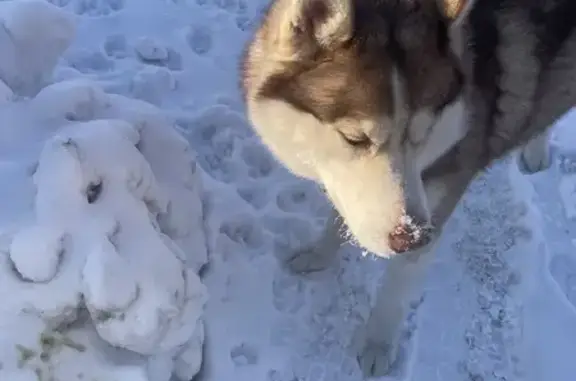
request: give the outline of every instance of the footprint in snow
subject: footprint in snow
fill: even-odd
[[[322,201],[320,192],[313,186],[305,182],[299,182],[283,188],[278,193],[276,197],[276,203],[279,209],[284,212],[291,213],[310,212]]]
[[[232,360],[236,367],[252,365],[256,365],[258,362],[258,353],[257,349],[253,346],[247,343],[242,343],[235,346],[230,350],[230,356]]]
[[[212,32],[207,26],[200,25],[196,26],[190,26],[186,34],[186,40],[188,45],[192,51],[198,55],[202,56],[208,54],[211,50],[213,46],[213,39]]]
[[[303,279],[295,277],[280,270],[277,273],[274,279],[272,287],[273,297],[273,306],[280,312],[285,313],[294,314],[301,310],[305,302],[306,286]]]
[[[114,35],[107,36],[103,45],[103,49],[107,56],[114,58],[124,58],[129,55],[128,50],[128,46],[127,41],[125,36],[121,34],[114,34]]]
[[[48,0],[48,2],[52,4],[60,7],[64,7],[68,5],[69,4],[71,0]]]
[[[214,0],[214,4],[219,8],[229,12],[232,13],[236,13],[238,8],[238,4],[236,0]]]
[[[250,249],[259,249],[264,243],[264,239],[263,232],[260,225],[256,223],[254,217],[249,215],[240,215],[221,224],[219,231],[226,236],[232,241],[239,245],[243,246]]]
[[[114,62],[106,57],[102,52],[96,51],[82,50],[72,54],[68,59],[70,66],[82,73],[86,73],[103,72],[110,71],[114,69]]]
[[[263,208],[268,204],[269,200],[268,192],[265,188],[260,185],[251,185],[253,186],[238,187],[237,190],[238,195],[246,202],[256,209],[259,210]]]
[[[236,151],[242,146],[242,142],[251,135],[249,128],[245,119],[242,115],[226,106],[219,104],[202,111],[201,115],[192,120],[183,121],[183,127],[188,134],[192,146],[198,153],[199,157],[198,162],[207,173],[216,180],[228,183],[245,178],[243,171],[246,165],[242,160],[236,160]]]
[[[134,49],[137,57],[141,62],[152,65],[163,66],[171,70],[175,70],[177,71],[182,70],[182,55],[173,49],[164,45],[162,42],[150,37],[139,37],[134,44]]]
[[[235,20],[237,28],[243,31],[248,31],[253,29],[254,23],[252,19],[249,16],[241,14],[243,15],[238,15]]]
[[[241,156],[248,169],[248,175],[252,178],[263,178],[269,176],[277,166],[277,164],[272,157],[268,150],[261,144],[257,143],[245,144],[242,148]]]
[[[101,16],[105,16],[123,10],[125,6],[125,0],[74,0],[72,3],[74,12],[80,15],[92,16],[94,17]],[[65,2],[70,0],[56,0],[60,2]]]

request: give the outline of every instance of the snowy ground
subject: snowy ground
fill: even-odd
[[[345,245],[340,251],[339,260],[328,270],[305,276],[292,275],[278,264],[290,252],[307,249],[324,222],[328,206],[314,185],[295,178],[275,162],[253,135],[242,110],[237,87],[237,59],[265,0],[82,0],[20,1],[0,1],[0,183],[0,251],[5,259],[0,268],[0,380],[51,380],[168,381],[171,372],[180,380],[188,380],[200,370],[197,381],[362,381],[355,360],[356,338],[365,321],[386,264]],[[576,207],[576,135],[570,130],[576,115],[569,115],[557,125],[554,143],[555,166],[546,172],[523,177],[509,161],[500,164],[476,182],[450,222],[436,252],[437,260],[430,272],[426,295],[406,324],[406,349],[390,380],[439,381],[573,381],[576,377]]]

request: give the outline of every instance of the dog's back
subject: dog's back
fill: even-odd
[[[434,212],[437,222],[441,225],[448,218],[475,175],[496,160],[534,139],[546,134],[555,121],[576,104],[576,2],[569,0],[476,0],[471,2],[458,34],[461,44],[460,56],[466,80],[465,95],[467,113],[468,135],[426,173],[426,182],[442,182],[448,190]],[[533,162],[531,172],[545,168]]]

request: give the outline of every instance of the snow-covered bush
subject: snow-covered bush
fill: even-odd
[[[31,194],[29,213],[9,226],[0,224],[0,288],[3,300],[0,315],[0,380],[67,380],[168,381],[172,376],[189,381],[200,369],[204,336],[203,313],[208,294],[197,273],[208,262],[201,200],[202,186],[193,151],[158,108],[144,102],[106,93],[93,83],[78,78],[41,87],[50,75],[59,56],[71,40],[73,27],[65,13],[43,1],[0,2],[0,48],[3,52],[6,41],[12,44],[7,56],[0,56],[0,113],[3,140],[0,144],[5,153],[21,154],[37,162],[28,169]],[[30,99],[15,99],[13,93],[20,95],[34,94]],[[31,137],[37,144],[21,145]]]
[[[118,358],[143,355],[133,370],[143,380],[168,380],[171,372],[176,368],[183,380],[188,380],[199,370],[203,337],[202,314],[207,295],[197,273],[207,261],[200,194],[202,187],[195,170],[195,162],[187,145],[154,107],[128,98],[107,95],[96,87],[84,82],[62,82],[46,88],[25,105],[40,127],[55,128],[55,134],[43,145],[33,179],[36,190],[34,205],[34,219],[14,232],[3,252],[5,260],[0,268],[0,288],[5,294],[0,323],[4,327],[0,341],[0,376],[29,371],[53,376],[57,379],[68,379],[80,361],[102,362],[110,345],[123,354],[96,373],[109,379],[123,379],[126,369]],[[159,358],[163,358],[163,374],[149,378],[148,366]],[[42,340],[58,341],[48,349]],[[134,360],[125,360],[134,368]]]

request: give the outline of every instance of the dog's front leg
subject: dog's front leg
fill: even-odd
[[[412,252],[394,256],[389,261],[383,283],[377,291],[376,300],[364,332],[364,345],[358,357],[358,362],[365,377],[380,377],[389,373],[396,360],[401,341],[403,325],[411,307],[411,302],[419,299],[422,294],[422,289],[428,268],[433,259],[433,243]]]
[[[414,251],[394,256],[389,260],[384,281],[382,285],[378,290],[375,303],[365,329],[364,346],[358,358],[359,364],[365,377],[378,377],[388,374],[395,362],[398,354],[404,322],[410,310],[412,302],[420,298],[427,269],[433,258],[432,249],[436,238],[430,237],[430,241],[424,246]],[[407,141],[404,149],[403,166],[402,170],[406,198],[407,214],[417,219],[416,223],[429,225],[431,221],[428,199],[422,178],[420,162],[423,146]]]

